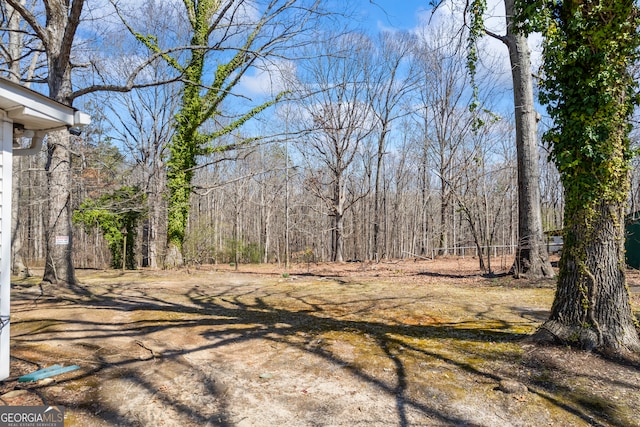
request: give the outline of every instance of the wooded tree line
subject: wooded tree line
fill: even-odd
[[[255,129],[240,129],[216,142],[225,151],[199,157],[183,254],[192,263],[235,261],[248,262],[284,261],[292,254],[317,260],[362,260],[455,254],[513,255],[518,243],[513,116],[507,103],[508,79],[504,69],[484,61],[480,78],[481,114],[468,111],[477,100],[470,90],[467,53],[459,21],[450,15],[416,33],[367,33],[342,27],[311,44],[299,43],[302,60],[272,61],[263,74],[278,80],[275,90],[288,90],[289,98],[255,119]],[[144,61],[147,82],[127,88],[103,85],[81,105],[94,116],[94,124],[71,142],[73,179],[72,211],[88,198],[97,199],[124,186],[134,186],[146,199],[133,251],[136,265],[159,267],[166,266],[167,151],[176,129],[174,120],[180,103],[181,83],[172,78],[171,63]],[[48,156],[26,159],[16,167],[16,189],[19,193],[20,222],[16,232],[16,256],[21,254],[28,265],[42,265],[45,255],[43,203],[47,198],[45,171]],[[174,6],[150,1],[130,12],[127,22],[145,23],[133,36],[145,33],[170,38],[186,51],[189,34]],[[74,265],[102,267],[114,262],[99,227],[75,222]],[[540,156],[543,228],[550,232],[562,228],[563,198],[558,176],[543,151]],[[41,81],[42,56],[28,39],[19,53],[5,49],[6,75],[29,83]],[[113,50],[90,53],[92,67],[112,55],[145,55],[144,44],[122,34],[119,18],[112,20],[112,28],[99,36],[113,45]],[[124,80],[138,72],[139,64],[122,61],[110,64],[109,78]],[[4,7],[6,46],[17,44],[11,25],[26,28],[8,4]],[[489,260],[480,256],[480,268],[490,269]],[[236,143],[264,137],[258,144]],[[477,130],[474,125],[479,119],[484,124]]]
[[[640,349],[625,285],[623,238],[625,206],[637,207],[637,181],[633,163],[629,121],[639,98],[632,74],[639,43],[637,7],[629,1],[567,3],[505,0],[505,31],[497,32],[486,25],[487,2],[475,0],[435,16],[419,31],[374,33],[353,28],[347,11],[323,10],[324,2],[309,0],[147,1],[142,3],[8,0],[2,3],[2,57],[6,78],[48,88],[48,95],[63,104],[80,106],[94,116],[94,124],[77,137],[63,129],[50,131],[43,156],[17,161],[14,261],[45,265],[44,281],[74,283],[74,266],[177,266],[186,263],[288,261],[341,261],[462,254],[479,256],[479,267],[490,272],[498,252],[515,250],[514,275],[552,276],[541,231],[563,229],[565,243],[552,315],[536,336],[619,354]],[[541,98],[550,116],[544,139],[547,153],[538,154],[537,124],[526,34],[543,32]],[[510,65],[502,68],[494,49],[483,48],[488,36],[507,46]]]
[[[473,100],[466,64],[465,38],[457,35],[459,21],[446,19],[424,28],[421,34],[397,33],[370,34],[345,28],[323,36],[327,40],[299,47],[304,60],[268,63],[263,75],[278,78],[276,91],[288,91],[287,99],[255,118],[253,129],[242,128],[215,141],[226,150],[198,156],[183,254],[187,263],[295,261],[365,260],[457,254],[467,256],[479,255],[482,269],[492,268],[487,256],[513,256],[517,243],[516,169],[513,138],[513,118],[504,104],[504,70],[489,64],[480,79],[484,110],[479,114],[468,111]],[[95,121],[80,137],[71,137],[72,205],[76,211],[87,198],[96,200],[126,185],[136,189],[146,197],[134,247],[136,265],[158,267],[166,266],[167,228],[167,151],[175,134],[174,118],[180,103],[180,81],[119,92],[96,92],[82,104]],[[45,255],[43,212],[46,155],[41,155],[16,167],[20,215],[19,233],[23,260],[28,265],[42,265]],[[104,230],[95,224],[75,222],[74,264],[80,268],[122,264],[109,253]],[[543,207],[547,231],[562,227],[562,203],[556,171],[540,156],[546,180]],[[165,36],[169,27],[180,18],[173,9],[164,14],[151,13],[152,7],[169,7],[151,3],[134,13],[150,15],[136,21],[148,24],[137,32]],[[124,55],[144,51],[141,43],[115,32],[105,35]],[[151,81],[170,81],[171,66],[158,60],[145,66]],[[126,78],[134,67],[124,61],[109,71]],[[473,125],[479,118],[485,122],[478,130]],[[258,136],[256,143],[237,143]],[[105,209],[117,209],[105,200]]]

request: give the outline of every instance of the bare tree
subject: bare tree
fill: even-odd
[[[7,29],[5,43],[1,43],[4,48],[0,51],[2,62],[5,65],[7,77],[12,81],[19,82],[23,76],[21,56],[23,53],[25,43],[24,38],[24,34],[20,29],[22,21],[19,14],[10,5],[5,4],[2,10],[3,24]],[[13,172],[14,178],[12,182],[12,198],[14,202],[12,206],[11,229],[11,261],[12,265],[11,269],[13,274],[24,276],[28,276],[29,272],[23,261],[22,254],[22,233],[23,227],[20,226],[20,206],[19,202],[22,189],[22,176],[23,164],[22,157],[18,157],[13,159]]]
[[[106,93],[103,97],[114,131],[112,136],[120,141],[125,152],[134,163],[133,182],[146,194],[147,214],[141,235],[142,265],[154,268],[162,266],[166,244],[166,219],[167,215],[166,188],[166,172],[165,159],[170,141],[173,136],[175,128],[173,119],[178,109],[180,88],[178,82],[136,89],[123,93]],[[180,16],[173,5],[160,2],[148,1],[137,12],[145,18],[139,20],[140,30],[150,34],[158,34],[160,39],[175,37],[176,33],[181,33]],[[145,73],[148,80],[161,82],[171,80],[175,72],[164,60],[158,59],[149,63]],[[121,52],[137,55],[141,49],[139,42],[128,39],[118,40]],[[120,68],[112,71],[125,80],[134,70],[137,64],[119,64]]]
[[[254,142],[256,137],[234,142],[234,146],[217,146],[222,136],[232,133],[279,100],[283,94],[271,96],[266,102],[254,104],[246,108],[230,108],[227,103],[236,96],[239,83],[245,75],[277,58],[285,57],[296,50],[295,39],[303,33],[317,14],[319,2],[315,0],[267,0],[258,2],[227,0],[219,2],[193,2],[185,0],[183,4],[188,30],[188,44],[165,46],[154,36],[145,36],[128,24],[131,33],[153,53],[158,54],[181,76],[183,85],[180,108],[176,115],[174,136],[170,144],[167,162],[168,211],[167,264],[177,266],[182,264],[182,246],[188,221],[192,180],[199,156],[233,149]],[[212,74],[207,72],[207,66],[216,69]]]
[[[482,31],[505,44],[508,48],[512,75],[516,131],[515,141],[518,155],[518,222],[519,240],[515,259],[512,269],[514,276],[534,278],[551,277],[555,274],[551,266],[543,239],[540,200],[538,157],[537,114],[534,101],[530,54],[527,38],[516,27],[516,15],[515,0],[505,0],[506,33],[501,35],[482,27],[484,23],[483,15],[486,8],[486,2],[468,1],[465,12],[470,15],[470,43],[471,47],[469,66],[473,75],[477,61],[477,51],[474,46],[478,33]]]
[[[428,152],[439,183],[439,220],[438,237],[439,255],[448,255],[450,241],[455,239],[453,227],[454,192],[458,185],[461,176],[458,171],[463,146],[473,131],[474,116],[467,113],[472,102],[467,71],[465,67],[464,46],[460,39],[450,37],[454,23],[445,21],[442,25],[427,28],[420,36],[415,58],[424,70],[425,83],[420,94],[420,107],[415,114],[418,126],[426,131],[422,143]]]
[[[74,41],[85,7],[85,0],[53,0],[38,2],[33,10],[27,8],[22,0],[8,0],[5,2],[18,13],[27,25],[28,29],[21,29],[38,40],[46,57],[46,66],[32,79],[38,82],[38,76],[42,76],[48,87],[50,98],[69,106],[80,96],[97,91],[128,91],[135,87],[161,84],[162,82],[144,82],[138,83],[137,79],[152,59],[142,62],[122,83],[114,84],[110,74],[91,59],[88,69],[94,78],[84,87],[74,90],[72,83]],[[73,230],[71,222],[72,197],[71,193],[72,183],[71,158],[72,155],[70,133],[65,129],[48,132],[46,163],[48,205],[46,210],[45,227],[46,255],[44,281],[54,283],[75,283],[75,276],[72,256],[73,240]],[[22,54],[28,56],[38,52],[37,44],[31,44],[32,50]]]
[[[348,172],[357,158],[359,148],[374,131],[373,117],[368,101],[370,97],[366,91],[364,62],[370,57],[371,42],[364,35],[354,33],[346,35],[342,35],[331,41],[324,42],[321,46],[325,54],[309,61],[303,66],[305,73],[300,76],[306,94],[304,107],[308,120],[308,128],[312,130],[305,139],[301,148],[310,164],[321,164],[322,168],[316,169],[312,178],[307,181],[310,190],[325,203],[328,214],[332,219],[331,236],[331,260],[340,262],[344,260],[344,212],[352,207],[356,200],[347,193]]]
[[[396,34],[392,33],[382,33],[379,37],[376,54],[367,73],[369,87],[367,93],[371,98],[370,102],[372,111],[377,123],[376,135],[377,143],[375,155],[374,186],[373,200],[374,204],[373,215],[373,257],[377,262],[385,253],[381,250],[380,241],[382,216],[380,199],[383,161],[386,154],[389,136],[394,122],[408,113],[407,109],[401,110],[402,103],[409,103],[408,95],[417,87],[418,83],[423,81],[423,76],[415,63],[408,60],[412,52],[415,37],[405,33]]]
[[[71,167],[70,136],[66,129],[49,132],[48,141],[48,156],[46,166],[48,181],[49,201],[46,232],[47,256],[43,280],[53,283],[63,282],[76,283],[71,253],[73,239],[71,221],[71,202],[70,198],[71,180]],[[27,9],[20,0],[7,0],[8,4],[15,9],[28,24],[42,43],[47,57],[47,81],[50,97],[66,105],[72,105],[71,62],[72,46],[85,0],[75,0],[71,1],[55,0],[43,2],[46,19],[44,26],[32,11]],[[68,241],[68,244],[56,244],[56,236],[62,237],[61,242]]]
[[[512,270],[515,276],[532,278],[553,277],[555,273],[550,263],[542,232],[542,226],[539,183],[540,177],[538,162],[538,139],[537,130],[538,114],[535,109],[530,54],[527,38],[515,29],[515,0],[505,0],[506,21],[507,27],[505,35],[496,37],[508,46],[512,73],[516,129],[516,142],[518,165],[518,224],[519,240],[514,263]]]
[[[492,250],[504,211],[507,210],[507,202],[513,191],[514,183],[511,172],[514,168],[508,151],[504,153],[498,151],[499,144],[512,129],[504,126],[503,120],[488,119],[486,124],[473,136],[474,143],[469,149],[465,149],[465,166],[460,172],[463,177],[463,188],[455,193],[456,199],[465,218],[468,223],[478,255],[480,270],[493,274],[491,262]]]

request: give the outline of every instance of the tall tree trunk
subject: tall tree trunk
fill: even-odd
[[[428,191],[426,181],[427,177],[426,168],[423,168],[422,175],[422,179],[420,193],[421,193],[420,206],[420,230],[421,234],[420,243],[420,255],[424,257],[428,256],[428,237],[429,226],[428,221],[429,219],[427,202],[429,198],[428,195]]]
[[[161,208],[163,201],[151,194],[148,198],[155,201],[147,204],[148,208],[149,216],[146,222],[143,239],[143,246],[144,250],[143,257],[143,267],[158,268],[160,264],[159,253],[158,249],[162,244],[160,240],[160,225],[167,214]]]
[[[379,262],[381,254],[379,238],[381,229],[380,224],[382,220],[381,216],[380,199],[380,188],[381,170],[384,151],[384,146],[383,137],[380,137],[377,154],[376,165],[376,169],[374,183],[374,210],[373,214],[374,218],[373,231],[373,257],[374,261]]]
[[[48,157],[46,166],[47,178],[48,203],[45,228],[46,254],[45,270],[43,280],[52,283],[60,283],[75,284],[74,266],[72,260],[72,247],[73,242],[71,218],[71,187],[72,183],[70,162],[71,156],[69,148],[69,135],[66,129],[49,132],[48,137]]]
[[[559,281],[550,317],[537,334],[538,338],[551,339],[574,344],[587,349],[599,348],[607,352],[624,354],[630,350],[640,352],[640,341],[634,324],[628,291],[625,285],[624,224],[624,210],[620,204],[610,204],[605,201],[598,201],[596,205],[576,209],[571,212],[566,211],[568,226],[564,229],[565,247],[560,262],[560,272]],[[586,227],[583,219],[593,214],[594,217]]]
[[[425,111],[424,124],[424,133],[420,155],[420,191],[421,195],[420,214],[421,240],[421,250],[420,255],[427,256],[428,245],[429,217],[427,203],[429,199],[430,181],[429,183],[428,146],[429,142],[428,135],[428,119]]]
[[[590,0],[583,2],[560,2],[551,12],[556,18],[552,29],[545,28],[545,51],[544,74],[550,77],[542,81],[541,92],[555,126],[548,131],[547,139],[552,142],[551,155],[560,173],[566,197],[565,211],[564,244],[556,293],[550,317],[537,332],[537,338],[554,340],[588,349],[595,349],[607,355],[626,356],[631,352],[640,352],[640,340],[626,282],[624,244],[624,214],[630,186],[629,175],[631,149],[629,121],[638,102],[633,77],[629,71],[636,58],[640,39],[638,28],[639,11],[635,2],[616,0],[606,3]],[[615,42],[601,35],[615,36]]]
[[[22,185],[21,181],[23,165],[22,157],[14,157],[13,164],[12,206],[11,217],[11,266],[12,274],[24,277],[29,276],[29,272],[23,261],[22,252],[23,229],[20,222],[21,217],[20,212],[21,208],[20,203]],[[9,79],[18,83],[21,76],[20,58],[22,54],[24,35],[20,29],[21,17],[9,4],[6,8],[9,17],[8,21],[9,31],[8,61]]]
[[[380,187],[382,172],[383,158],[385,154],[386,140],[388,121],[388,117],[385,118],[382,123],[382,129],[378,139],[376,158],[376,166],[374,186],[374,216],[373,239],[374,259],[377,263],[384,253],[384,249],[381,252],[380,239],[381,224],[382,220],[380,201]]]
[[[48,198],[46,230],[46,259],[43,280],[49,282],[75,284],[75,275],[72,257],[72,249],[73,241],[71,219],[72,214],[71,193],[72,184],[71,165],[70,135],[66,129],[48,132],[48,154],[46,166]],[[57,101],[66,105],[71,105],[72,86],[71,81],[71,52],[75,33],[80,21],[84,0],[52,0],[46,3],[47,12],[46,35],[42,35],[47,57],[49,96]]]
[[[27,278],[30,274],[23,260],[22,253],[23,228],[21,223],[20,206],[22,183],[22,161],[23,157],[13,157],[14,166],[12,195],[11,230],[11,250],[12,274]]]
[[[342,212],[336,212],[334,219],[334,251],[332,259],[335,262],[344,262],[343,250],[344,252],[344,216]]]
[[[446,179],[441,174],[440,183],[441,187],[440,192],[440,225],[439,246],[438,255],[443,256],[449,255],[448,226],[447,218],[449,207],[449,195],[447,190],[445,189],[447,185]]]
[[[554,271],[550,263],[543,237],[540,201],[538,154],[537,143],[537,115],[534,105],[533,88],[531,71],[530,52],[526,37],[514,31],[514,0],[505,0],[507,27],[506,36],[502,39],[508,47],[512,72],[516,127],[516,140],[518,183],[518,245],[512,271],[515,277],[533,278],[554,277]]]
[[[343,178],[339,173],[334,176],[333,211],[333,236],[332,261],[337,262],[344,262],[344,204],[345,202],[344,197]]]
[[[157,268],[161,266],[164,261],[160,252],[160,248],[166,248],[166,220],[167,216],[166,205],[166,199],[164,195],[166,190],[166,174],[162,160],[157,155],[156,164],[152,168],[150,180],[150,193],[147,199],[149,213],[147,242],[148,252],[148,266],[152,268]]]

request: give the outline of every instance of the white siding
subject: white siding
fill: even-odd
[[[0,323],[1,327],[0,334],[0,380],[9,377],[10,353],[10,278],[11,216],[12,157],[13,124],[3,118],[2,123],[0,147]]]

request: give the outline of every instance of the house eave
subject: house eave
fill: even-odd
[[[9,119],[26,130],[41,131],[46,131],[64,127],[84,126],[90,123],[90,117],[85,113],[80,112],[72,107],[62,104],[35,91],[24,87],[12,81],[0,77],[0,110],[4,111]]]

